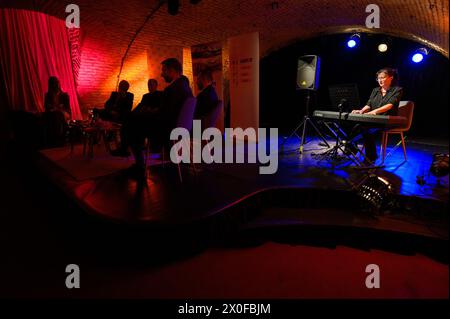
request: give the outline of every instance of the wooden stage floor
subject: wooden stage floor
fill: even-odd
[[[134,162],[132,158],[115,158],[106,153],[103,145],[95,146],[94,157],[90,159],[83,156],[81,146],[76,146],[72,154],[69,147],[40,151],[39,166],[44,174],[88,213],[105,220],[119,223],[167,227],[175,227],[207,222],[215,219],[223,220],[226,214],[239,221],[239,227],[267,227],[271,225],[322,225],[367,228],[417,234],[432,237],[447,238],[448,220],[447,214],[448,200],[448,176],[438,185],[436,179],[428,173],[433,153],[448,152],[448,146],[410,141],[408,145],[409,160],[405,162],[400,148],[387,159],[383,168],[375,171],[377,175],[387,180],[394,186],[393,191],[398,206],[387,214],[374,215],[362,209],[361,201],[353,187],[367,174],[347,163],[334,167],[328,162],[318,162],[312,155],[326,150],[314,139],[307,144],[303,156],[295,151],[299,140],[293,139],[288,141],[279,156],[278,171],[272,175],[260,175],[258,169],[261,164],[199,164],[197,175],[185,164],[182,168],[183,182],[179,182],[176,165],[169,163],[162,165],[156,154],[152,155],[147,181],[143,183],[129,178],[124,170]],[[418,175],[425,175],[426,185],[417,185],[416,180]],[[431,230],[428,218],[434,222]]]

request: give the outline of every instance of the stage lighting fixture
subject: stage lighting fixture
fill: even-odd
[[[439,154],[439,153],[433,155],[433,160],[430,169],[431,174],[436,177],[440,178],[444,177],[449,174],[449,154]]]
[[[358,188],[357,191],[358,196],[366,203],[375,208],[380,210],[389,206],[391,198],[393,187],[387,180],[374,174],[370,174],[366,179]]]
[[[347,43],[347,45],[349,48],[353,48],[358,46],[360,41],[360,34],[353,34],[349,39]]]
[[[425,48],[420,48],[414,52],[412,56],[412,60],[414,63],[418,63],[422,62],[427,55],[428,55],[429,51]]]
[[[180,1],[178,0],[168,0],[168,12],[170,15],[174,15],[178,14],[180,3]]]
[[[388,45],[385,43],[380,43],[378,46],[378,51],[382,53],[386,52],[388,49]]]

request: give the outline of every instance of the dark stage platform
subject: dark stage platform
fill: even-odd
[[[273,175],[259,175],[258,170],[259,164],[201,164],[196,176],[186,163],[183,168],[183,182],[179,182],[176,165],[169,163],[165,165],[154,154],[150,160],[149,176],[146,183],[139,183],[127,177],[123,170],[134,162],[132,158],[115,158],[107,154],[103,145],[95,146],[94,157],[90,159],[83,156],[81,146],[76,147],[72,154],[69,148],[44,150],[40,152],[39,166],[44,174],[86,211],[96,217],[117,223],[161,227],[174,227],[199,224],[219,225],[228,221],[233,227],[256,228],[289,225],[320,227],[347,227],[398,232],[448,240],[448,176],[438,184],[437,180],[428,173],[433,153],[448,153],[448,145],[431,141],[409,140],[408,145],[408,162],[404,161],[401,149],[396,150],[385,162],[385,166],[373,172],[390,182],[393,186],[395,205],[387,214],[376,214],[362,209],[360,198],[356,194],[355,187],[367,173],[345,162],[335,168],[328,162],[317,162],[312,155],[326,150],[314,139],[307,144],[303,156],[294,150],[300,142],[294,138],[286,143],[283,152],[279,157],[278,172]],[[424,176],[426,184],[421,186],[416,182],[417,176]]]

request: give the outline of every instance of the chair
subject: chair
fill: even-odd
[[[181,108],[176,122],[176,127],[184,128],[190,132],[192,131],[193,121],[194,114],[196,105],[196,97],[190,97],[186,99]],[[146,173],[148,168],[148,160],[150,152],[150,144],[147,139],[146,156],[145,161]],[[182,177],[180,163],[178,163],[178,172],[181,183],[182,181]],[[191,153],[191,163],[193,167],[196,173],[196,169],[192,159],[192,151]],[[161,154],[164,156],[165,152],[164,146]],[[172,144],[173,146],[176,142],[174,140]],[[163,164],[164,162],[164,157],[163,158]]]
[[[381,151],[382,162],[384,163],[388,141],[389,135],[392,134],[399,134],[400,136],[403,150],[405,161],[407,161],[407,154],[404,135],[410,128],[412,123],[413,116],[414,110],[414,102],[410,101],[400,101],[398,112],[398,116],[406,117],[406,123],[400,127],[383,132],[382,136]]]
[[[223,108],[223,102],[222,100],[218,100],[216,106],[203,118],[201,120],[202,129],[204,130],[211,127],[216,127],[217,121],[218,120]],[[209,152],[210,154],[211,150],[209,145],[209,141],[203,141],[202,139],[201,143],[204,143],[203,142],[207,145]]]
[[[202,128],[205,129],[211,127],[215,127],[218,119],[221,113],[223,106],[223,102],[222,100],[218,100],[216,105],[212,111],[205,117],[202,120]]]

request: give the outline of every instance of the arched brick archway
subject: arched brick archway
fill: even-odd
[[[307,0],[230,0],[226,1],[216,0],[204,0],[195,5],[190,4],[189,0],[181,0],[179,14],[175,16],[168,15],[166,6],[162,7],[144,29],[136,44],[157,41],[165,45],[191,45],[226,39],[227,37],[247,32],[260,31],[262,54],[293,39],[308,38],[323,32],[330,32],[355,27],[364,27],[367,1],[357,0],[346,0],[342,1],[328,0],[315,1]],[[377,31],[410,38],[425,42],[431,47],[448,56],[449,2],[445,0],[422,1],[412,0],[392,0],[388,2],[379,3],[381,16],[381,28]],[[114,43],[123,49],[133,32],[138,28],[152,8],[156,6],[159,0],[100,0],[96,1],[80,0],[75,3],[80,6],[82,27],[87,37],[102,38],[105,43]],[[65,8],[71,1],[45,0],[27,0],[21,1],[5,0],[0,3],[0,7],[14,7],[41,11],[62,18],[66,17]]]
[[[162,6],[144,27],[134,43],[128,55],[126,65],[135,74],[147,68],[146,51],[149,46],[160,46],[183,47],[215,41],[222,41],[231,36],[256,31],[260,33],[260,51],[262,56],[296,41],[314,37],[323,33],[347,32],[357,29],[373,32],[378,32],[411,39],[428,46],[448,57],[449,39],[449,2],[445,0],[422,1],[416,0],[394,0],[379,3],[381,15],[381,28],[376,30],[365,28],[366,11],[367,1],[359,0],[313,0],[204,0],[195,5],[191,4],[189,0],[181,0],[180,12],[174,16],[168,14],[166,5]],[[79,87],[80,101],[82,105],[95,105],[107,99],[116,82],[119,66],[131,38],[142,24],[150,11],[158,5],[159,0],[98,0],[94,2],[89,0],[77,0],[81,13],[81,62],[80,75],[86,82]],[[26,0],[22,1],[2,0],[0,7],[9,7],[36,10],[64,19],[68,14],[64,10],[71,1],[49,0]]]

